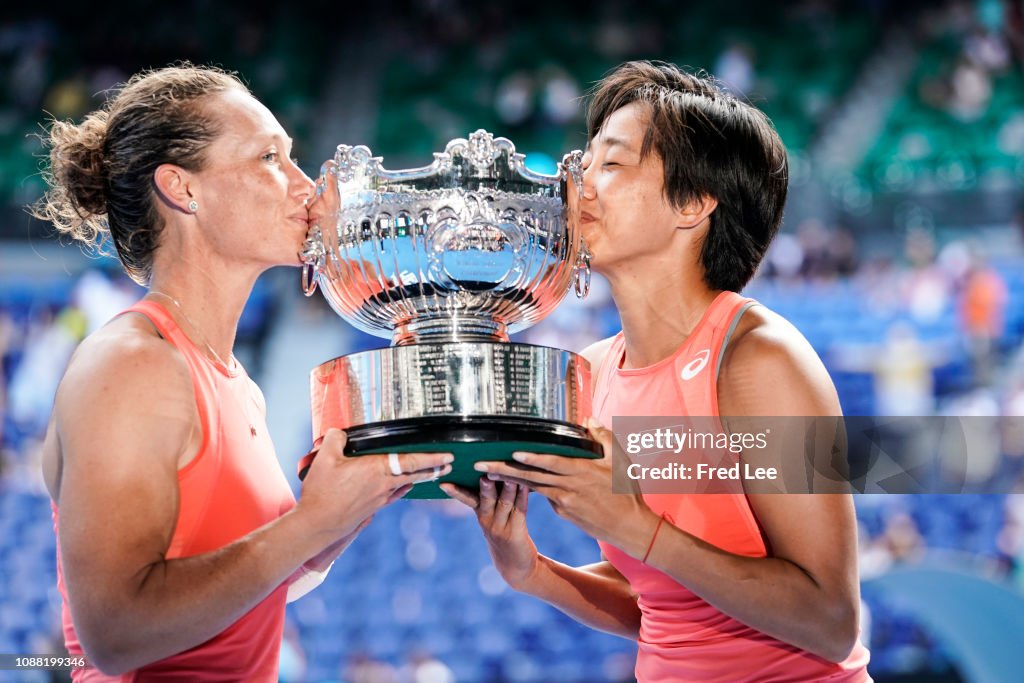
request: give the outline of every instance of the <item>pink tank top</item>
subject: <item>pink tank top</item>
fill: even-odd
[[[178,472],[179,515],[166,558],[171,559],[193,556],[221,548],[284,514],[296,504],[282,471],[266,427],[259,390],[239,364],[228,370],[213,362],[187,338],[161,305],[144,299],[125,311],[142,314],[154,324],[160,334],[181,352],[190,368],[204,439],[197,456]],[[204,643],[121,676],[109,677],[94,669],[76,670],[72,678],[78,683],[153,681],[276,681],[280,646],[283,632],[287,584],[283,584],[223,632]],[[83,654],[70,615],[58,548],[58,586],[63,599],[62,617],[66,648],[73,655]],[[58,509],[53,505],[54,529],[59,529]]]
[[[860,642],[845,662],[835,664],[762,633],[719,611],[669,576],[646,565],[610,545],[601,542],[602,553],[628,581],[637,595],[642,617],[635,674],[639,683],[664,683],[684,681],[735,683],[746,681],[771,682],[817,681],[870,682],[866,669],[869,654]],[[611,426],[613,416],[719,416],[717,377],[724,349],[742,313],[756,302],[732,292],[723,292],[714,300],[693,332],[673,355],[647,368],[621,369],[625,348],[622,332],[614,339],[597,377],[594,397],[595,415],[602,424]],[[744,494],[646,494],[643,499],[656,514],[667,513],[677,527],[728,552],[751,557],[764,557],[768,554],[764,536]]]

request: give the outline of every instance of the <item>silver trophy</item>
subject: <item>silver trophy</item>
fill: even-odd
[[[428,167],[388,171],[366,146],[339,145],[333,164],[325,164],[327,206],[337,208],[335,224],[312,226],[303,253],[303,288],[308,297],[319,287],[335,312],[360,330],[392,340],[390,347],[346,355],[321,364],[310,373],[314,445],[330,427],[348,432],[347,454],[451,450],[456,456],[453,472],[444,479],[474,489],[480,476],[472,467],[477,460],[507,460],[516,449],[598,458],[600,449],[581,425],[591,414],[590,364],[578,354],[559,349],[509,342],[509,334],[539,322],[557,306],[574,284],[579,297],[589,288],[589,257],[576,220],[581,190],[581,153],[569,153],[553,176],[530,171],[510,141],[479,129],[467,139],[453,139]],[[436,485],[415,486],[413,497],[443,497]],[[312,455],[299,464],[303,477]]]

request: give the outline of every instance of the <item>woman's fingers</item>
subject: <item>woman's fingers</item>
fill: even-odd
[[[497,500],[497,488],[495,482],[491,481],[486,478],[481,478],[480,483],[479,504],[477,508],[477,515],[481,525],[486,528],[489,527],[492,518],[494,514]]]
[[[426,473],[435,474],[437,469],[454,462],[454,455],[450,453],[443,453],[423,452],[421,453],[390,453],[385,456],[385,461],[388,473],[394,476],[422,474]]]
[[[515,509],[523,515],[526,515],[528,508],[528,504],[529,488],[524,486],[519,486],[516,496],[515,503]]]
[[[391,492],[385,504],[391,504],[404,496],[413,489],[413,484],[406,484]]]
[[[608,459],[612,458],[613,448],[613,442],[615,437],[613,431],[604,427],[596,418],[589,418],[586,425],[592,437],[602,445],[603,449],[603,458]]]
[[[496,502],[493,523],[495,526],[502,527],[506,526],[515,507],[516,497],[518,491],[520,487],[513,483],[505,483],[501,484],[501,489]]]
[[[555,474],[545,470],[538,469],[514,462],[504,462],[497,461],[493,462],[476,463],[475,469],[486,473],[488,477],[497,477],[504,481],[514,481],[519,484],[525,482],[528,486],[559,486],[560,480],[564,479],[563,475]]]
[[[442,491],[446,493],[451,498],[475,510],[479,505],[479,497],[469,490],[448,482],[439,484]]]
[[[318,448],[312,452],[323,452],[330,453],[336,457],[341,457],[344,452],[344,448],[347,442],[347,434],[342,430],[336,428],[332,428],[327,430]]]
[[[440,465],[401,476],[397,480],[402,482],[402,485],[436,481],[452,472],[452,465]]]
[[[453,453],[425,453],[393,453],[370,456],[380,463],[378,467],[382,469],[385,476],[390,479],[390,488],[395,489],[412,484],[436,480],[452,472]]]

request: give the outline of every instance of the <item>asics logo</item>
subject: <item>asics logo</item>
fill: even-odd
[[[707,364],[710,356],[710,349],[705,349],[698,352],[691,361],[684,366],[681,371],[681,378],[685,381],[690,380],[703,370]]]

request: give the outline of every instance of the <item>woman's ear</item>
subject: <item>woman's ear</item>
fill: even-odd
[[[194,198],[188,187],[192,181],[191,174],[179,166],[172,164],[162,164],[154,171],[154,181],[159,196],[168,207],[181,212],[190,214],[196,212],[189,207]]]
[[[704,195],[699,197],[695,197],[686,202],[681,208],[677,210],[677,228],[684,229],[691,229],[700,225],[704,222],[717,207],[718,203],[716,198]]]

